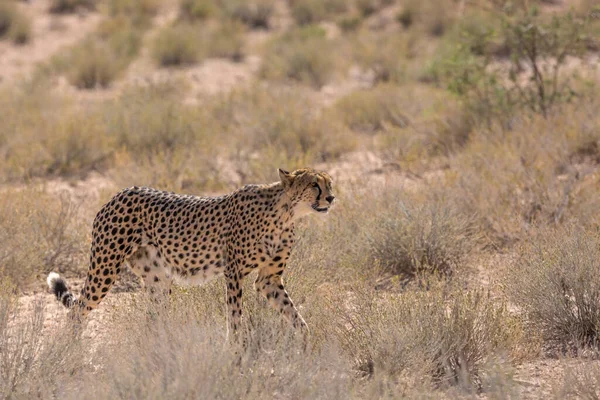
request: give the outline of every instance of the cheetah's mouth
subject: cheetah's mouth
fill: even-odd
[[[327,213],[329,211],[329,207],[321,207],[313,206],[312,208],[316,211],[320,213]]]

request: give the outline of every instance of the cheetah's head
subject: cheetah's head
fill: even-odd
[[[289,172],[279,169],[279,175],[284,189],[288,195],[296,204],[294,211],[295,216],[300,217],[312,213],[326,214],[332,205],[335,198],[332,192],[332,179],[330,175],[325,172],[316,171],[309,168],[304,168]]]

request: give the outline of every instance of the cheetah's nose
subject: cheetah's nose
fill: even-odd
[[[336,197],[329,195],[331,196],[327,196],[326,198],[327,202],[329,202],[331,204],[335,198]]]

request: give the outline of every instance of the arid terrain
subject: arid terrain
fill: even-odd
[[[594,0],[20,0],[0,0],[0,398],[309,399],[443,398],[528,399],[600,398],[600,3]],[[327,171],[333,177],[337,203],[327,217],[309,216],[296,227],[298,241],[284,275],[287,289],[312,331],[307,347],[252,288],[252,274],[244,282],[243,346],[227,341],[224,282],[221,278],[200,287],[175,287],[169,305],[149,303],[137,277],[127,270],[80,330],[67,321],[67,312],[48,291],[45,277],[53,270],[64,276],[75,293],[82,288],[88,266],[92,224],[96,212],[120,189],[133,185],[204,196],[227,193],[245,184],[277,181],[277,167],[290,170],[305,166]]]

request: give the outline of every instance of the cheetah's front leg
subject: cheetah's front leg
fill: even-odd
[[[297,330],[302,332],[306,337],[308,334],[308,328],[303,318],[298,312],[284,287],[282,279],[280,275],[283,269],[277,271],[266,269],[259,272],[258,276],[254,284],[255,289],[264,296],[272,307],[280,312],[287,321]]]

